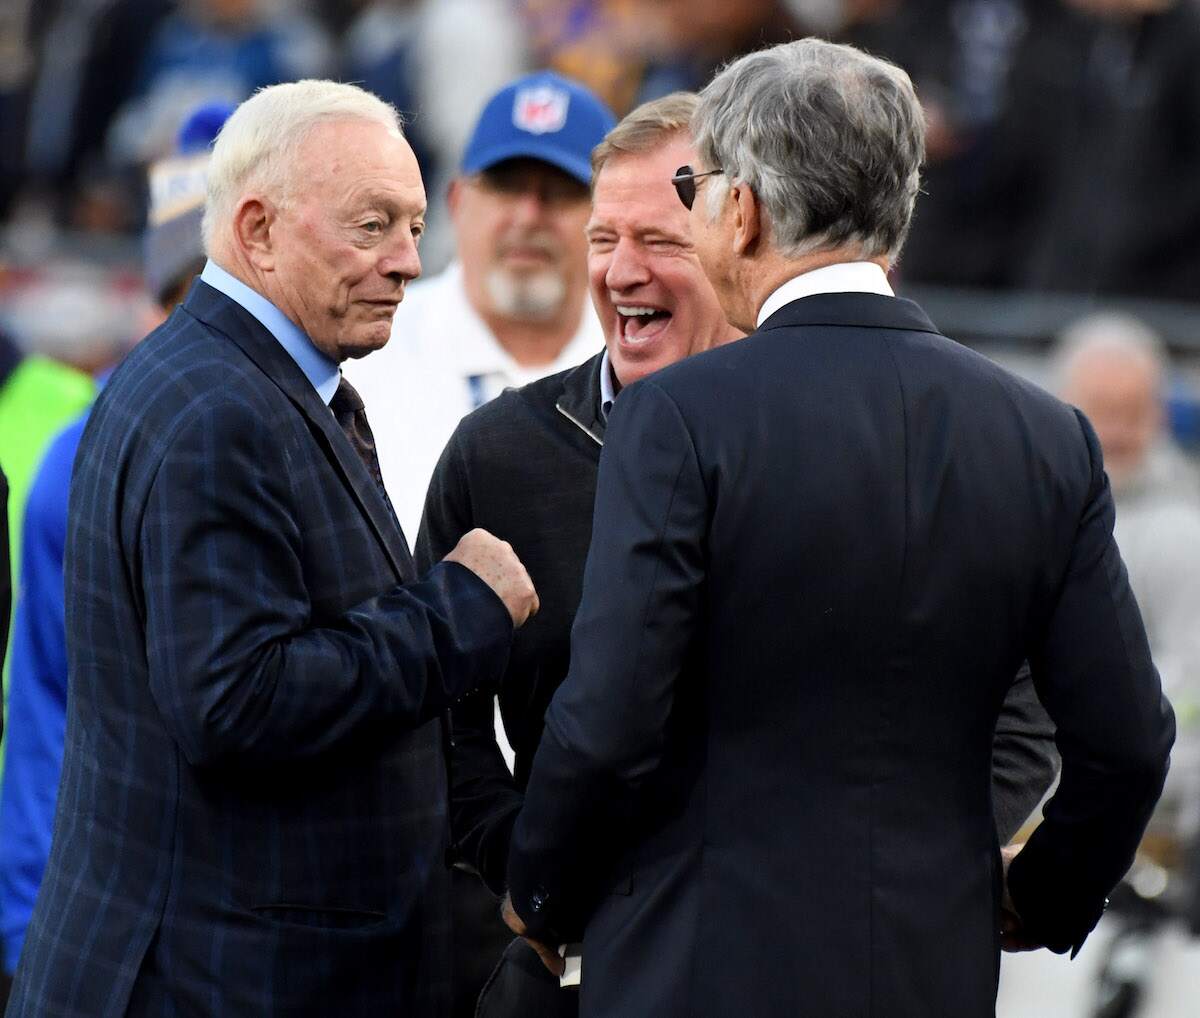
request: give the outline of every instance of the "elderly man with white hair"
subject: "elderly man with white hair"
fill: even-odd
[[[1112,535],[1112,505],[1095,436],[1081,414],[942,336],[917,306],[893,296],[885,273],[900,252],[918,192],[924,133],[921,110],[905,73],[849,47],[802,39],[733,62],[704,91],[692,125],[696,156],[673,175],[697,254],[730,323],[751,335],[678,362],[624,389],[612,410],[599,470],[592,537],[566,679],[551,701],[509,851],[510,925],[544,947],[582,938],[581,1016],[644,1018],[826,1018],[984,1018],[994,1013],[1000,944],[1075,949],[1099,919],[1107,893],[1127,867],[1163,782],[1174,728]],[[1058,730],[1063,780],[1043,823],[1004,875],[989,791],[993,733],[1004,692],[1023,659]]]
[[[204,233],[208,262],[183,303],[115,372],[96,404],[76,458],[66,550],[69,693],[62,779],[50,858],[16,976],[9,1015],[442,1015],[449,1001],[446,784],[442,719],[446,706],[502,674],[513,632],[537,607],[536,593],[511,548],[483,531],[474,531],[420,579],[382,486],[363,403],[340,375],[339,363],[382,346],[407,282],[417,276],[426,194],[394,109],[356,87],[309,80],[265,89],[238,107],[221,131],[210,160]]]

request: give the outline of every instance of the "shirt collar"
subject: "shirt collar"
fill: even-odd
[[[201,274],[201,280],[241,306],[268,330],[297,364],[327,406],[332,399],[340,381],[339,366],[334,360],[316,348],[304,332],[271,302],[209,259]]]
[[[606,422],[616,396],[610,360],[606,347],[601,359],[599,384],[600,396],[600,405],[602,417]]]
[[[854,292],[894,296],[893,291],[881,266],[873,262],[848,262],[830,265],[803,273],[784,283],[767,298],[757,316],[757,326],[761,327],[772,314],[796,300],[817,294]]]

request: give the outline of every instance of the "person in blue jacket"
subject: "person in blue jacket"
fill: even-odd
[[[0,790],[0,1000],[2,1010],[9,975],[15,971],[49,853],[63,751],[67,687],[67,658],[64,612],[64,559],[69,489],[75,455],[91,408],[52,439],[35,476],[26,502],[16,615],[14,619],[6,765]],[[178,132],[176,155],[150,168],[151,206],[145,240],[145,271],[147,286],[164,316],[180,301],[204,262],[200,230],[204,196],[204,168],[211,143],[233,107],[226,103],[207,103],[195,109]]]

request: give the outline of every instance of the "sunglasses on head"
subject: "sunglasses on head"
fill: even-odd
[[[696,195],[696,180],[707,176],[724,173],[720,168],[698,173],[689,165],[683,165],[677,169],[671,180],[679,199],[686,209],[690,211],[693,207]]]

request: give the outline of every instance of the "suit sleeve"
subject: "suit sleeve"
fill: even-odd
[[[1107,895],[1129,867],[1164,782],[1175,732],[1174,717],[1151,659],[1141,617],[1113,537],[1114,509],[1097,439],[1082,415],[1078,415],[1090,458],[1090,485],[1060,590],[1046,626],[1029,659],[1039,696],[1057,727],[1057,742],[1062,761],[1060,785],[1044,811],[1044,819],[1009,869],[1008,883],[1013,902],[1031,936],[1056,951],[1077,950],[1103,913]]]
[[[643,381],[624,391],[610,421],[600,465],[592,541],[585,571],[582,600],[572,632],[570,673],[552,700],[526,792],[526,802],[515,826],[508,871],[512,902],[534,936],[552,943],[578,937],[609,868],[623,846],[617,840],[640,808],[639,796],[663,760],[666,728],[677,698],[682,668],[700,623],[709,505],[691,436],[674,401],[653,382]]]
[[[1007,693],[998,719],[993,740],[992,777],[993,810],[999,839],[1002,844],[1009,843],[1030,816],[1049,787],[1058,769],[1059,760],[1055,745],[1055,727],[1037,697],[1029,666],[1026,662],[1021,667]]]
[[[495,738],[494,697],[476,692],[454,705],[451,711],[450,802],[452,836],[460,859],[474,866],[493,893],[503,894],[508,846],[513,822],[523,799]],[[430,568],[452,550],[463,535],[474,528],[471,487],[462,447],[470,441],[467,423],[459,425],[439,460],[429,486],[415,555],[420,569]]]
[[[167,726],[192,764],[310,758],[357,742],[364,736],[414,728],[437,716],[455,698],[498,677],[506,661],[513,626],[500,599],[470,571],[457,564],[438,565],[416,583],[395,586],[322,625],[314,625],[300,550],[318,535],[300,532],[293,508],[299,498],[313,495],[293,490],[284,459],[307,451],[283,448],[252,409],[232,400],[220,400],[198,411],[165,440],[165,451],[149,492],[138,535],[150,688]],[[336,557],[342,550],[331,540],[326,553]]]

